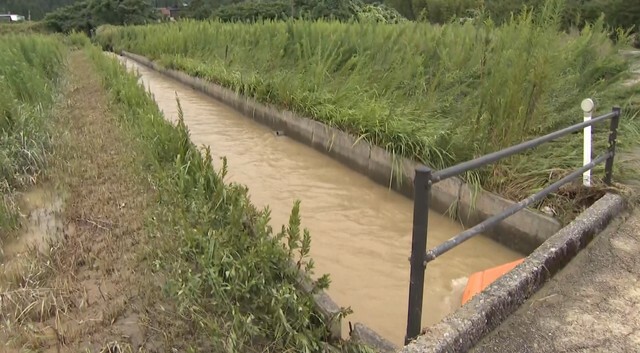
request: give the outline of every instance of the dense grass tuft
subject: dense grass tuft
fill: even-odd
[[[619,83],[627,77],[628,63],[617,53],[627,42],[623,36],[616,45],[611,42],[601,22],[594,23],[579,33],[568,34],[559,32],[557,10],[551,9],[541,13],[524,13],[499,28],[487,23],[448,24],[443,26],[415,23],[392,25],[366,23],[354,24],[297,21],[254,24],[231,24],[186,21],[175,24],[100,28],[97,38],[105,47],[128,50],[158,61],[164,65],[223,85],[264,102],[275,104],[340,128],[396,153],[441,168],[473,158],[580,121],[583,117],[579,105],[582,98],[591,97],[598,103],[598,112],[608,112],[615,103],[624,109],[620,135],[620,149],[630,148],[638,138],[637,103],[631,98],[640,91],[638,87],[622,87]],[[478,182],[487,189],[515,199],[524,197],[582,164],[581,136],[572,136],[466,176],[467,180]],[[606,138],[605,129],[598,128],[595,149],[603,148]]]
[[[27,36],[17,35],[0,36],[0,101],[0,196],[0,235],[7,235],[18,227],[14,195],[15,191],[35,184],[46,162],[50,145],[49,126],[48,122],[55,99],[60,74],[64,64],[63,46],[57,39],[38,35]]]
[[[67,45],[73,48],[83,48],[89,45],[91,45],[91,41],[90,39],[85,33],[81,32],[72,31],[72,32],[68,34],[69,35],[62,37],[64,38]]]

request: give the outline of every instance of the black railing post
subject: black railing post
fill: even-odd
[[[609,136],[608,141],[609,145],[608,149],[611,155],[605,162],[605,176],[604,180],[607,185],[611,185],[612,183],[613,166],[615,154],[617,138],[617,131],[621,114],[621,107],[615,107],[611,110],[616,114],[611,118]]]
[[[407,324],[405,340],[405,345],[418,336],[421,330],[422,307],[423,299],[424,283],[426,264],[426,258],[428,215],[431,192],[431,182],[432,170],[427,167],[420,167],[415,169],[414,188],[414,203],[413,220],[412,239],[410,278]]]

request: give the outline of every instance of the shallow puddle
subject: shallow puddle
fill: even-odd
[[[6,239],[2,247],[2,251],[0,259],[5,263],[28,252],[31,248],[35,247],[41,252],[48,252],[51,241],[56,239],[63,231],[63,223],[61,217],[61,213],[63,209],[63,198],[57,193],[44,188],[36,188],[22,194],[18,202],[22,219],[23,227],[16,236]]]

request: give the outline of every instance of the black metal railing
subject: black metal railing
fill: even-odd
[[[604,183],[611,185],[613,164],[616,148],[617,132],[621,111],[619,107],[614,107],[612,112],[525,142],[439,171],[434,171],[427,167],[416,168],[414,182],[414,201],[410,280],[407,325],[405,340],[405,345],[418,336],[421,330],[421,323],[425,272],[427,263],[433,260],[467,240],[483,232],[528,206],[541,200],[564,185],[579,177],[585,172],[604,162],[605,166],[605,172]],[[607,152],[597,157],[585,165],[533,195],[517,203],[505,210],[462,232],[430,250],[427,251],[428,221],[428,214],[432,185],[436,183],[463,173],[495,162],[499,160],[538,146],[542,144],[581,130],[609,119],[611,120],[610,125]]]

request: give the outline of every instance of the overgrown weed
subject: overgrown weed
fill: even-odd
[[[14,197],[15,191],[35,184],[39,178],[46,163],[51,144],[49,130],[52,107],[55,102],[61,72],[64,67],[64,47],[56,38],[39,35],[5,35],[0,41],[0,116],[0,192],[2,196],[0,203],[0,244],[5,236],[16,230],[19,225]]]
[[[80,49],[92,44],[89,37],[83,32],[74,31],[63,37],[66,43],[72,48],[76,49]]]
[[[158,61],[165,66],[227,86],[243,94],[316,119],[361,137],[396,154],[426,163],[435,168],[447,167],[581,121],[580,101],[589,96],[597,102],[599,113],[608,112],[613,105],[622,105],[623,113],[619,136],[619,149],[631,149],[640,137],[637,116],[639,104],[633,97],[640,93],[640,87],[625,87],[619,84],[628,76],[629,63],[617,52],[630,43],[624,32],[613,44],[601,19],[572,34],[560,32],[559,1],[551,0],[536,12],[524,12],[499,27],[489,22],[450,23],[440,26],[421,23],[386,24],[288,21],[255,24],[184,21],[174,24],[99,28],[97,39],[104,47],[134,52]],[[581,137],[577,134],[466,175],[465,179],[512,199],[521,199],[582,165]],[[606,127],[596,129],[594,150],[601,152],[606,145]],[[616,163],[616,178],[637,177],[637,171]],[[602,166],[593,172],[600,191]]]

